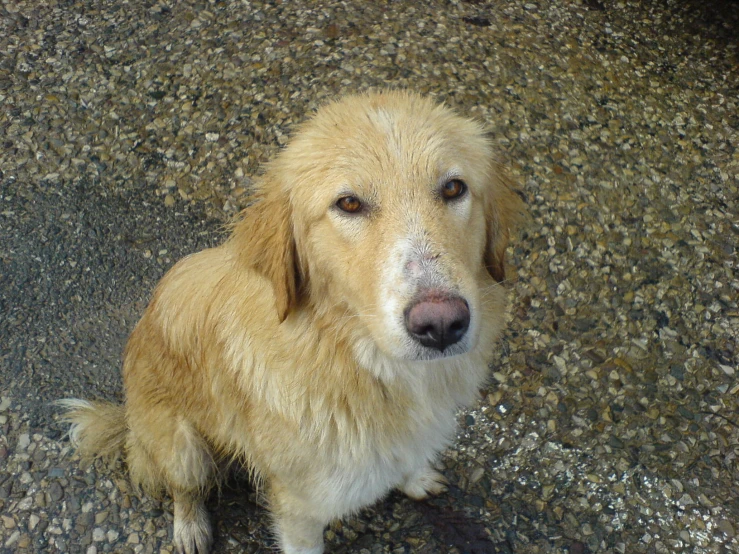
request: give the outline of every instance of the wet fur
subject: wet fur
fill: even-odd
[[[81,454],[90,457],[123,454],[133,481],[152,493],[165,491],[175,499],[175,545],[180,552],[205,554],[211,546],[211,531],[203,501],[218,477],[219,460],[239,460],[265,483],[279,547],[288,554],[323,553],[323,528],[330,521],[361,509],[397,487],[415,499],[443,491],[444,480],[431,466],[455,435],[455,410],[473,403],[487,374],[487,359],[505,319],[505,249],[521,203],[494,154],[481,126],[412,93],[386,92],[349,97],[326,107],[300,128],[292,142],[268,168],[250,207],[245,210],[225,244],[184,258],[164,276],[128,342],[124,356],[125,407],[100,402],[66,401],[66,417]],[[394,256],[403,262],[417,255],[430,269],[418,279],[435,280],[469,298],[475,327],[464,352],[449,358],[425,351],[398,333],[393,307],[408,302],[419,286],[389,261]],[[469,206],[452,207],[433,197],[433,183],[446,164],[459,168],[470,188]],[[334,196],[353,182],[376,210],[361,219],[349,219],[333,210]],[[415,253],[419,245],[434,253],[433,257]]]

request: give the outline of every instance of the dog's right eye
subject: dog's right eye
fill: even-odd
[[[453,179],[449,181],[442,187],[441,192],[442,197],[446,200],[453,200],[462,196],[467,192],[467,186],[465,182],[459,179]]]
[[[361,201],[357,198],[353,196],[346,196],[341,198],[336,202],[336,206],[344,212],[353,214],[361,211],[363,206]]]

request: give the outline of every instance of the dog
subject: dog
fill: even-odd
[[[128,341],[124,355],[125,405],[72,399],[63,401],[71,439],[84,458],[123,455],[132,481],[150,494],[169,493],[174,503],[174,544],[180,554],[206,554],[213,535],[203,501],[218,479],[223,461],[242,463],[263,486],[280,549],[286,554],[318,554],[324,551],[323,534],[326,524],[374,503],[395,488],[416,500],[444,491],[446,481],[433,464],[455,436],[457,409],[474,404],[487,377],[489,356],[507,318],[505,251],[523,204],[482,125],[413,92],[388,90],[349,96],[321,107],[267,167],[251,203],[242,213],[223,244],[183,258],[163,278]]]

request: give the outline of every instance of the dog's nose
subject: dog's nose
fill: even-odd
[[[467,302],[459,296],[445,296],[429,295],[419,299],[408,307],[405,312],[405,325],[412,337],[424,346],[442,351],[447,347],[456,343],[463,337],[469,326],[470,320],[470,312]]]

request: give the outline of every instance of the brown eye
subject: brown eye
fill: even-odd
[[[464,195],[467,190],[467,186],[462,180],[456,179],[452,179],[443,186],[441,190],[442,197],[446,200],[450,200],[455,199]]]
[[[341,198],[336,202],[336,206],[343,211],[347,213],[355,213],[359,212],[362,208],[362,202],[357,198],[353,196],[346,196]]]

